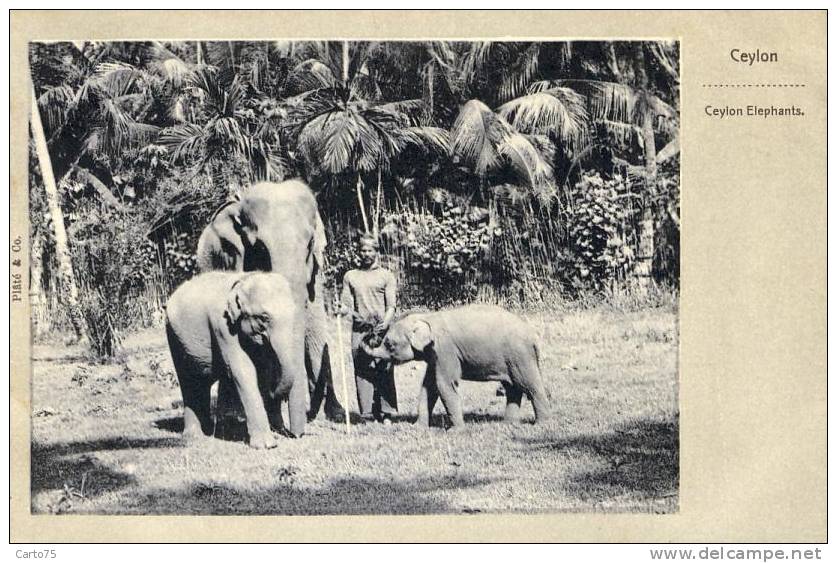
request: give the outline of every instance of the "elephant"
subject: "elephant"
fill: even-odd
[[[255,272],[251,273],[212,272],[201,274],[179,286],[166,303],[166,328],[168,343],[183,397],[184,417],[184,435],[190,438],[211,434],[210,390],[215,381],[229,378],[237,390],[244,408],[250,447],[267,448],[277,445],[270,428],[283,431],[280,402],[288,401],[289,433],[295,437],[302,436],[306,422],[306,375],[304,363],[304,309],[294,297],[290,283],[280,274]]]
[[[504,387],[507,400],[504,420],[511,422],[519,420],[522,397],[525,393],[533,403],[536,421],[540,422],[550,417],[547,394],[541,379],[538,348],[532,331],[521,318],[502,308],[491,305],[469,305],[437,312],[410,314],[393,323],[378,347],[362,344],[366,353],[375,358],[392,361],[398,364],[413,360],[426,361],[427,367],[419,395],[417,423],[429,426],[430,416],[438,398],[442,400],[454,427],[462,426],[464,422],[458,386],[460,380],[500,382]]]
[[[196,255],[198,269],[202,272],[221,270],[243,271],[244,248],[240,238],[235,230],[233,217],[237,214],[240,200],[236,199],[228,201],[217,210],[210,219],[210,223],[203,231],[198,241]]]
[[[243,271],[269,271],[283,274],[292,287],[295,301],[304,307],[305,359],[310,400],[309,420],[316,418],[324,398],[326,415],[330,420],[341,421],[346,413],[335,395],[326,327],[327,323],[323,293],[323,255],[326,243],[325,231],[313,192],[302,180],[290,180],[279,183],[262,182],[249,187],[238,201],[229,202],[218,211],[202,234],[198,246],[198,258],[201,269],[221,269]],[[224,395],[227,391],[222,388],[219,394]]]

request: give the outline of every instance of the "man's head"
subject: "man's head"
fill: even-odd
[[[377,238],[368,234],[364,234],[360,239],[358,243],[358,251],[362,266],[367,267],[372,266],[376,261],[378,257],[379,245]]]

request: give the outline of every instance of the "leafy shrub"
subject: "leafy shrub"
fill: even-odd
[[[488,214],[458,206],[449,205],[442,211],[441,218],[427,213],[406,212],[394,217],[394,222],[401,230],[404,243],[408,251],[409,267],[425,272],[427,281],[434,283],[461,283],[469,274],[473,274],[490,248],[491,237],[503,234],[500,229],[489,230]]]
[[[481,274],[494,237],[502,234],[502,229],[491,227],[488,211],[447,202],[444,205],[439,217],[428,212],[405,211],[389,214],[385,220],[391,233],[389,237],[392,250],[403,257],[405,273],[421,288],[425,302],[437,305],[451,304],[472,299],[477,291],[476,283]]]
[[[333,296],[338,294],[343,277],[348,270],[360,267],[360,260],[356,250],[356,244],[350,230],[344,226],[336,226],[330,225],[325,252],[325,266],[323,270],[326,296]],[[327,303],[331,303],[332,299],[327,297]]]
[[[625,279],[634,262],[635,254],[631,244],[632,230],[631,226],[633,209],[630,201],[638,198],[618,175],[607,181],[597,173],[586,173],[571,189],[571,204],[565,213],[568,235],[568,254],[564,263],[564,276],[578,289],[603,290],[616,281]]]

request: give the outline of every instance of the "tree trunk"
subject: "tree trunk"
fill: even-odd
[[[370,231],[368,219],[366,214],[365,207],[362,194],[362,189],[363,183],[359,176],[356,185],[356,193],[364,227],[365,233],[369,234]]]
[[[348,88],[349,72],[349,41],[343,41],[342,46],[342,79],[344,86]]]
[[[643,209],[638,231],[638,253],[634,273],[636,280],[636,289],[640,295],[647,295],[651,287],[654,246],[655,227],[654,222],[653,198],[657,191],[656,187],[657,181],[656,151],[654,133],[654,115],[650,101],[643,43],[638,41],[634,46],[636,73],[641,99],[637,102],[642,111],[641,124],[644,148],[645,172],[645,190],[643,200]]]
[[[378,173],[376,197],[373,228],[374,230],[373,234],[377,238],[379,234],[380,230],[380,219],[382,203],[382,188],[381,171],[379,167]]]
[[[107,204],[115,208],[120,211],[125,211],[125,207],[107,187],[103,182],[96,177],[93,173],[86,169],[76,165],[74,169],[77,175],[87,181]]]
[[[32,324],[32,331],[33,337],[37,338],[44,333],[47,325],[48,315],[47,315],[43,284],[43,235],[37,231],[33,231],[31,235],[30,273],[29,284],[29,294]]]
[[[73,270],[64,222],[64,217],[60,206],[58,191],[53,172],[50,158],[35,94],[34,86],[31,86],[31,126],[46,193],[46,198],[54,231],[56,252],[62,295],[68,308],[70,320],[74,330],[76,338],[80,340],[85,336],[85,320],[78,299],[78,290]]]
[[[428,68],[428,72],[427,76],[428,82],[429,104],[429,111],[431,123],[434,112],[434,78],[435,64],[431,62]]]

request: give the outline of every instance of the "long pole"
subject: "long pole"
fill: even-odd
[[[344,339],[343,336],[342,319],[339,314],[336,318],[337,327],[338,343],[339,364],[341,372],[342,386],[342,392],[344,400],[346,429],[347,434],[351,434],[351,428],[349,406],[350,402],[349,401],[346,372],[345,361]]]

